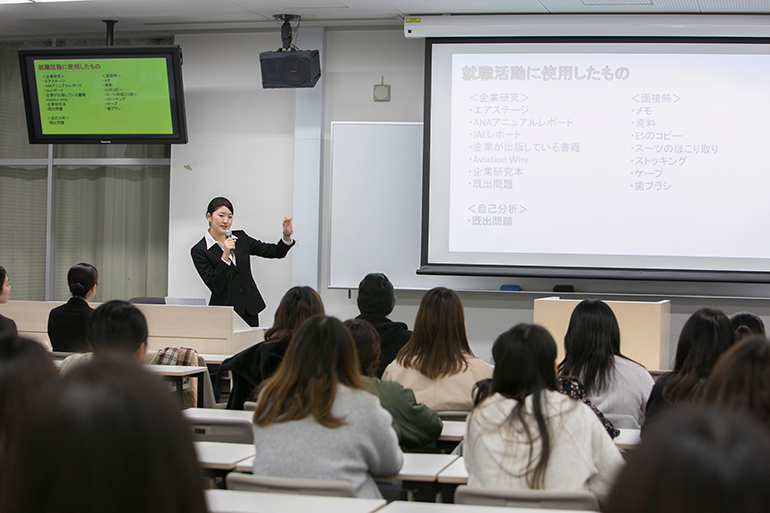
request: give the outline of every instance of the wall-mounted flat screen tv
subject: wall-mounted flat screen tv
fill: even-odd
[[[187,135],[181,64],[181,50],[179,46],[113,47],[90,48],[58,48],[20,49],[19,54],[28,130],[30,143],[51,144],[113,143],[132,144],[187,144]]]

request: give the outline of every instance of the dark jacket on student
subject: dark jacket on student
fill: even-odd
[[[355,318],[367,321],[373,324],[380,336],[381,342],[381,351],[379,365],[375,373],[376,377],[381,378],[385,369],[395,358],[398,352],[410,339],[412,332],[408,329],[406,324],[401,322],[394,322],[385,316],[377,314],[366,313],[358,316]]]
[[[243,410],[245,401],[253,400],[252,394],[260,383],[273,375],[281,363],[289,343],[290,337],[283,338],[266,341],[256,344],[223,361],[220,367],[220,374],[230,371],[232,376],[231,389],[226,409]]]
[[[422,403],[417,403],[411,389],[403,387],[399,382],[363,376],[364,385],[378,396],[382,407],[390,413],[393,419],[392,425],[398,437],[402,450],[418,449],[436,440],[441,434],[443,425],[436,412]]]
[[[53,351],[66,352],[90,352],[85,336],[87,319],[93,310],[85,300],[73,297],[66,303],[51,310],[49,314],[47,330]]]

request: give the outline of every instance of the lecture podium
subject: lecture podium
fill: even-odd
[[[250,328],[234,311],[231,306],[204,306],[148,304],[136,304],[147,319],[149,332],[148,343],[148,351],[153,352],[165,347],[178,346],[196,349],[199,353],[217,355],[233,355],[254,344],[264,340],[264,330],[260,328]],[[27,301],[10,301],[0,307],[0,314],[15,320],[20,335],[37,340],[50,347],[47,331],[47,323],[50,310],[64,303],[63,302]],[[92,308],[96,308],[99,304],[91,303]]]
[[[620,301],[604,301],[613,311],[618,321],[621,335],[620,348],[622,354],[652,370],[662,370],[669,369],[670,319],[670,300],[654,302]],[[564,339],[572,312],[581,300],[563,299],[556,297],[549,297],[534,300],[534,323],[545,327],[554,338],[557,344],[559,362],[564,358]]]

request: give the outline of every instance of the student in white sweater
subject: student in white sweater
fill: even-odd
[[[599,299],[587,299],[578,304],[573,311],[564,341],[565,356],[559,367],[562,376],[578,378],[583,384],[588,398],[616,427],[638,429],[644,422],[646,404],[654,385],[654,381],[647,370],[641,365],[623,356],[620,350],[620,329],[616,318],[610,307]]]
[[[492,349],[495,367],[489,394],[474,410],[469,419],[464,456],[469,476],[467,485],[480,487],[574,491],[591,491],[602,501],[606,498],[623,463],[622,456],[594,412],[585,404],[560,393],[556,373],[556,345],[548,331],[538,325],[520,324],[499,336]]]
[[[382,379],[398,381],[402,385],[413,390],[416,400],[437,411],[469,411],[474,407],[473,390],[476,382],[492,377],[492,366],[473,355],[467,340],[462,301],[457,293],[443,286],[429,290],[423,297],[415,321],[414,330],[410,339],[398,353],[394,361],[385,369]]]
[[[358,497],[382,498],[373,477],[395,475],[402,468],[403,456],[389,413],[381,407],[378,397],[364,388],[361,378],[355,344],[349,330],[336,318],[318,315],[305,321],[293,335],[280,366],[274,375],[263,383],[260,390],[254,416],[254,440],[256,451],[253,468],[254,475],[350,481]]]

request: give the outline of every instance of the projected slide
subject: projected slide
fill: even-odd
[[[657,269],[770,271],[770,237],[763,235],[770,231],[770,176],[767,153],[770,112],[770,55],[759,45],[595,45],[434,44],[432,65],[429,218],[429,259],[431,263]]]
[[[34,69],[41,116],[40,122],[43,135],[78,134],[173,134],[167,65],[166,58],[96,58],[35,60]]]

